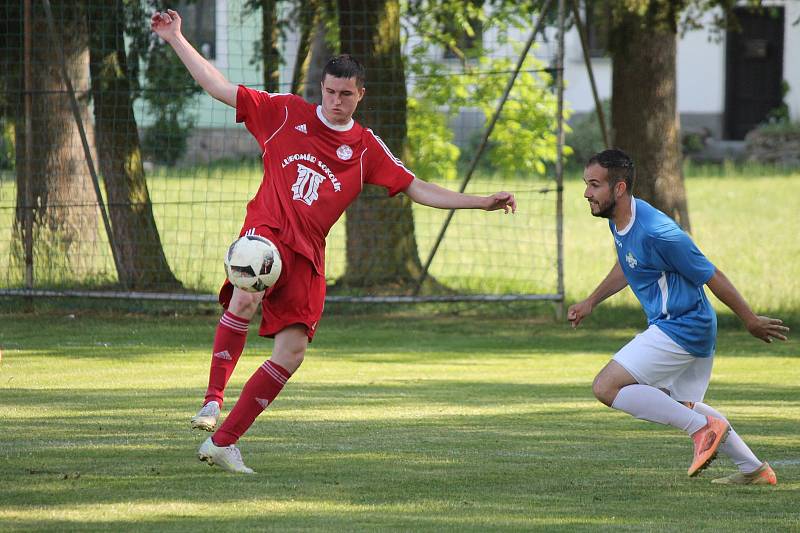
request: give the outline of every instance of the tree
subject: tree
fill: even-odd
[[[628,0],[612,3],[612,22],[610,32],[610,50],[613,62],[612,73],[612,118],[613,144],[630,153],[637,165],[637,181],[633,192],[673,218],[686,230],[691,229],[682,171],[682,156],[679,136],[680,126],[676,103],[676,52],[678,31],[700,28],[702,15],[710,10],[717,10],[713,24],[715,29],[720,30],[738,27],[733,10],[739,3],[734,0]],[[747,0],[747,4],[753,7],[761,6],[761,0]]]
[[[309,66],[311,57],[311,47],[314,40],[314,36],[319,26],[318,22],[323,15],[323,9],[321,0],[309,0],[296,7],[295,19],[299,37],[298,48],[294,65],[290,88],[290,92],[296,94],[301,94],[301,88],[305,86]]]
[[[153,213],[143,167],[136,121],[133,109],[133,92],[125,50],[125,7],[122,0],[111,2],[101,2],[94,0],[87,4],[91,82],[95,119],[97,155],[107,194],[112,233],[118,260],[118,278],[123,287],[131,289],[175,288],[182,286],[174,276],[165,257]],[[144,19],[144,15],[134,8],[134,14]]]
[[[327,62],[335,53],[338,49],[339,42],[338,35],[338,20],[336,16],[336,7],[333,0],[316,0],[320,3],[317,8],[317,16],[314,29],[311,36],[311,41],[305,66],[304,87],[303,95],[309,102],[321,102],[321,91],[322,71]]]
[[[279,47],[279,40],[281,32],[281,28],[278,16],[278,0],[248,0],[244,5],[246,14],[261,11],[261,38],[256,43],[256,53],[252,62],[260,62],[263,72],[264,90],[271,93],[280,92],[280,73],[281,55]]]
[[[633,190],[635,194],[670,216],[686,230],[691,229],[682,171],[682,157],[676,99],[676,58],[678,19],[684,3],[667,0],[641,0],[636,8],[620,8],[613,14],[610,35],[610,51],[613,59],[612,74],[612,117],[613,145],[629,153],[637,164],[637,180]]]
[[[86,274],[93,264],[97,243],[98,212],[97,202],[75,119],[71,110],[70,97],[62,73],[59,55],[52,51],[58,46],[64,54],[67,72],[75,89],[79,112],[90,146],[94,138],[87,102],[89,79],[87,37],[85,11],[81,2],[52,1],[52,9],[58,30],[57,35],[50,34],[42,3],[34,2],[32,11],[31,90],[32,155],[26,149],[25,107],[22,80],[22,65],[19,61],[23,50],[22,2],[10,2],[4,8],[9,20],[20,21],[3,38],[11,46],[4,51],[19,54],[4,61],[16,63],[2,75],[12,78],[9,85],[20,88],[11,93],[9,105],[15,124],[17,194],[14,230],[16,256],[21,259],[22,243],[27,239],[33,239],[39,266],[46,266],[36,272],[58,273],[63,269]],[[32,235],[25,235],[25,216],[29,208],[33,213]],[[32,199],[33,205],[27,205],[27,198]]]
[[[394,155],[403,156],[406,139],[406,80],[400,44],[400,0],[370,0],[366,1],[338,0],[341,51],[355,56],[364,62],[368,77],[366,98],[359,106],[356,118],[362,124],[377,131]],[[339,283],[346,286],[366,287],[394,285],[405,286],[412,284],[421,274],[421,264],[418,254],[410,199],[403,194],[388,199],[384,190],[366,184],[360,198],[349,207],[346,214],[347,266],[345,274]]]

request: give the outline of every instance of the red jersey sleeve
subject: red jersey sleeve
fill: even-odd
[[[293,98],[299,98],[291,94],[269,93],[239,85],[237,92],[236,109],[236,123],[244,123],[246,127],[261,144],[279,130],[288,117],[288,106]]]
[[[369,129],[365,129],[367,152],[367,164],[365,168],[364,182],[385,187],[391,197],[405,190],[415,178],[414,174],[406,168],[400,159],[394,156],[382,140]]]

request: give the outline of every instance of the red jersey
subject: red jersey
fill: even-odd
[[[325,239],[330,229],[361,191],[364,183],[384,186],[391,196],[405,190],[415,177],[372,131],[353,121],[347,126],[334,125],[324,118],[320,106],[307,102],[298,96],[289,94],[272,94],[239,86],[236,105],[236,122],[242,121],[263,148],[264,177],[256,195],[248,204],[244,227],[266,225],[276,230],[283,243],[309,259],[319,274],[324,274],[324,257]]]

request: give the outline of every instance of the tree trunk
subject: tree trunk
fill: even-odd
[[[261,40],[262,50],[262,63],[264,71],[264,90],[271,93],[280,92],[280,68],[281,56],[278,47],[279,34],[277,0],[261,0],[262,20],[262,36]]]
[[[633,159],[638,169],[633,193],[670,216],[686,230],[691,229],[682,171],[682,158],[676,100],[676,80],[677,12],[674,4],[665,0],[651,0],[647,13],[640,15],[627,11],[615,17],[611,35],[613,64],[612,73],[612,113],[613,145],[627,152]]]
[[[332,47],[328,37],[328,30],[335,21],[336,7],[326,0],[322,2],[319,11],[320,16],[316,20],[311,42],[303,96],[308,101],[316,103],[321,102],[321,91],[322,71],[328,61],[336,52]]]
[[[403,156],[406,138],[406,91],[404,69],[400,47],[399,0],[381,0],[357,1],[339,0],[341,52],[351,54],[365,64],[367,75],[367,95],[358,108],[356,119],[379,134],[392,152],[399,157]],[[365,185],[364,191],[346,212],[347,268],[341,283],[349,286],[368,287],[411,286],[421,273],[410,200],[404,193],[388,199],[385,190],[377,187]]]
[[[319,26],[318,21],[321,15],[321,8],[319,0],[312,0],[303,2],[297,8],[296,21],[299,43],[293,70],[290,92],[294,94],[301,94],[301,90],[305,84],[311,56],[310,50],[314,35],[314,33]]]
[[[63,282],[64,270],[86,278],[102,266],[96,262],[98,218],[97,201],[79,134],[58,57],[52,50],[57,46],[63,50],[68,74],[75,90],[81,118],[91,147],[95,139],[87,105],[88,81],[88,66],[87,31],[84,10],[80,4],[66,1],[52,1],[53,15],[58,31],[56,36],[50,35],[43,6],[38,2],[32,4],[32,139],[33,151],[28,162],[25,146],[24,94],[20,90],[18,104],[14,106],[16,129],[17,206],[15,224],[16,254],[21,256],[26,206],[25,197],[26,185],[30,186],[33,214],[34,266],[38,276],[50,282]]]
[[[132,103],[124,40],[124,8],[122,0],[111,2],[88,1],[87,17],[90,40],[90,67],[97,139],[96,143],[100,169],[105,181],[113,238],[119,262],[118,276],[121,286],[130,289],[152,289],[179,288],[182,284],[174,277],[164,254],[155,220],[143,169],[137,128]]]

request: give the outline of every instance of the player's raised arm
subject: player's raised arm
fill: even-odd
[[[178,13],[172,9],[165,12],[155,12],[151,19],[151,29],[172,47],[192,76],[205,91],[214,98],[235,108],[236,104],[237,86],[231,83],[189,43],[181,33],[181,19]]]
[[[710,290],[744,322],[748,330],[753,336],[769,343],[772,339],[787,340],[786,334],[790,331],[788,327],[783,326],[783,322],[779,319],[756,315],[732,283],[720,270],[718,268],[707,283]]]
[[[482,209],[488,211],[503,209],[505,213],[516,211],[516,201],[513,194],[506,192],[498,192],[486,197],[466,194],[450,190],[422,180],[415,178],[404,191],[413,201],[427,206],[445,209]]]
[[[603,301],[621,290],[627,286],[628,282],[618,261],[616,261],[610,272],[592,293],[590,296],[583,301],[573,305],[568,309],[567,318],[572,324],[573,327],[577,327],[584,318],[592,313],[593,309]]]

